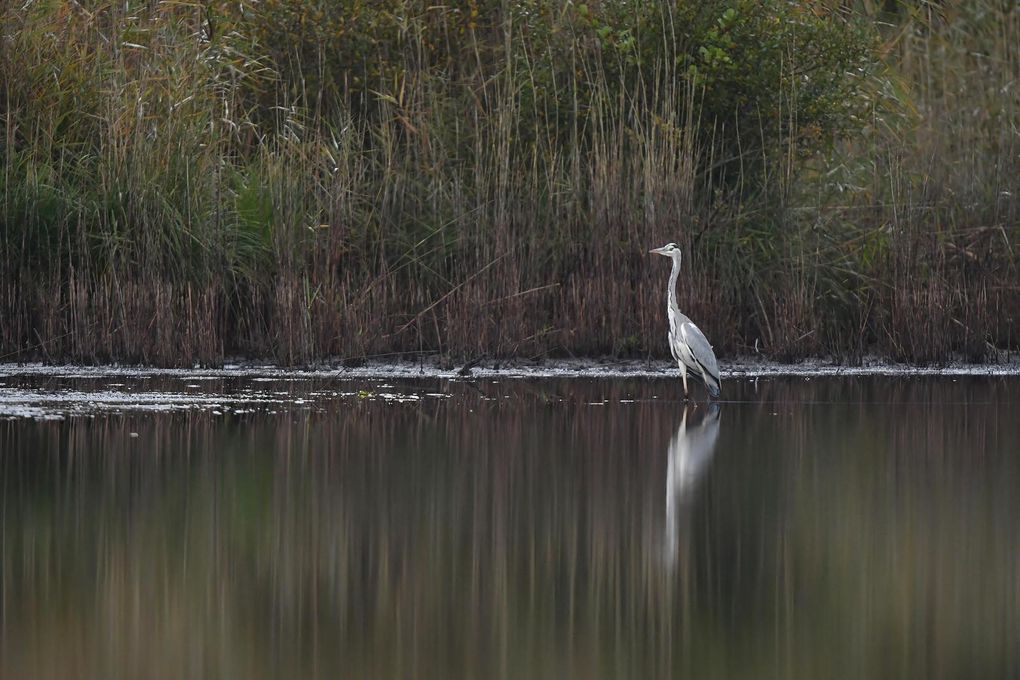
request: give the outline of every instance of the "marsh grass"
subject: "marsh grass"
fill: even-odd
[[[698,322],[723,356],[759,352],[779,360],[827,353],[852,363],[869,351],[910,361],[980,360],[1017,346],[1018,110],[1018,12],[986,2],[940,10],[906,4],[890,16],[865,3],[832,16],[811,3],[679,3],[675,17],[655,5],[643,13],[613,1],[577,7],[533,2],[456,5],[331,12],[300,3],[206,5],[100,2],[83,5],[39,3],[3,9],[2,108],[4,122],[0,299],[0,357],[193,365],[240,354],[296,364],[325,358],[437,353],[453,357],[565,354],[662,355],[664,264],[645,256],[649,247],[676,240],[687,252],[679,293],[681,306]],[[775,46],[747,47],[763,30]],[[822,76],[801,80],[796,67]]]

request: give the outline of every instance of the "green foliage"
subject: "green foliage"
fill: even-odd
[[[479,107],[483,127],[498,120],[503,99],[485,95],[511,90],[522,107],[518,127],[523,142],[533,142],[540,136],[560,144],[575,141],[576,128],[591,131],[591,115],[600,106],[623,99],[635,102],[628,114],[646,121],[662,107],[677,107],[681,102],[656,100],[670,80],[689,79],[697,90],[698,120],[729,166],[757,162],[763,149],[776,150],[792,138],[803,152],[814,152],[858,128],[874,101],[868,98],[869,77],[874,64],[875,35],[869,23],[821,11],[814,3],[740,0],[687,1],[673,4],[616,0],[580,4],[535,0],[508,3],[485,1],[446,5],[398,1],[274,2],[222,4],[221,10],[232,32],[250,36],[255,52],[266,55],[278,77],[284,101],[327,113],[349,109],[376,125],[395,117],[410,130],[421,108],[435,104],[434,99]]]
[[[734,129],[733,142],[752,149],[752,158],[758,147],[781,147],[791,140],[807,152],[819,151],[837,138],[857,130],[873,103],[867,98],[870,71],[874,69],[874,38],[869,25],[838,16],[817,14],[810,5],[784,2],[765,3],[742,1],[697,17],[698,27],[688,39],[698,47],[696,57],[687,60],[696,82],[705,88],[704,113],[710,120],[730,121]]]
[[[224,249],[230,270],[252,280],[263,280],[269,273],[272,254],[275,213],[269,188],[258,176],[238,174],[233,183],[233,220],[228,230],[229,240]]]

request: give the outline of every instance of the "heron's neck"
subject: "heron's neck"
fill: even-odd
[[[672,258],[672,268],[668,285],[668,307],[678,312],[679,312],[676,293],[676,285],[680,269],[680,264],[677,258]]]

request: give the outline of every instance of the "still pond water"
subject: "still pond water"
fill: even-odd
[[[391,380],[15,376],[0,377],[0,461],[2,565],[0,576],[0,678],[940,678],[1020,677],[1020,379],[1004,377],[900,377],[731,379],[720,408],[683,407],[677,379]]]

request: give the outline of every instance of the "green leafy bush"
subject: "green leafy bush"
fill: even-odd
[[[509,3],[484,0],[444,5],[399,1],[368,3],[361,0],[285,2],[270,0],[259,3],[224,3],[221,8],[233,32],[251,36],[257,53],[267,55],[279,77],[283,102],[321,111],[351,110],[377,124],[392,112],[378,102],[394,103],[409,126],[425,102],[413,96],[424,94],[458,104],[464,114],[477,107],[483,129],[509,103],[499,93],[512,93],[522,110],[516,128],[525,142],[541,137],[559,144],[578,141],[575,130],[590,131],[590,113],[601,104],[623,101],[628,115],[643,122],[686,103],[662,98],[680,80],[695,89],[696,116],[708,144],[717,147],[716,161],[728,167],[757,162],[763,149],[776,150],[791,140],[806,154],[826,147],[834,139],[858,129],[875,101],[869,97],[876,36],[869,22],[821,10],[815,2],[717,0],[670,3],[618,0],[584,3],[532,0]]]

